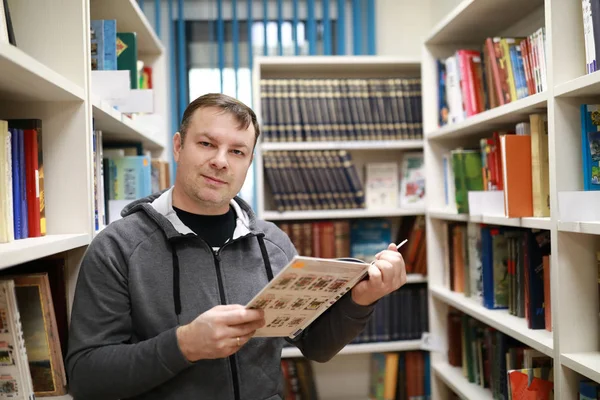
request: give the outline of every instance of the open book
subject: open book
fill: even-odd
[[[295,338],[317,318],[367,275],[369,264],[357,259],[330,259],[310,257],[295,256],[287,266],[283,269],[247,304],[247,308],[264,310],[266,323],[264,327],[256,331],[255,337],[284,337]]]

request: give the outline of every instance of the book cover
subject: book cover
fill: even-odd
[[[366,276],[369,265],[358,260],[348,261],[311,257],[295,256],[286,267],[246,305],[250,309],[264,309],[266,325],[255,332],[255,337],[284,337],[295,338],[317,318],[337,301],[362,279]]]

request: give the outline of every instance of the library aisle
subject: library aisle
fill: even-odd
[[[423,0],[382,0],[377,3],[377,42],[372,31],[352,34],[343,23],[360,23],[355,1],[320,1],[294,2],[247,2],[249,8],[223,19],[222,2],[185,2],[189,14],[175,16],[172,0],[60,0],[0,0],[0,142],[6,143],[0,155],[0,349],[6,362],[0,368],[1,392],[23,398],[71,399],[64,366],[70,317],[79,266],[89,243],[133,201],[173,185],[171,145],[175,115],[188,94],[179,80],[192,69],[183,54],[208,51],[208,46],[188,46],[185,37],[204,35],[189,22],[198,19],[210,25],[209,42],[222,50],[211,52],[221,79],[235,69],[235,88],[245,86],[262,128],[252,163],[257,216],[278,226],[290,238],[300,255],[325,258],[358,258],[368,263],[386,245],[409,239],[401,249],[409,282],[378,302],[365,330],[327,363],[308,361],[296,347],[285,345],[280,365],[287,399],[299,395],[320,400],[397,399],[516,399],[518,390],[538,399],[584,400],[600,397],[600,193],[600,0]],[[283,23],[303,26],[292,34],[296,51],[283,52]],[[41,326],[44,355],[38,360],[31,340],[33,323]],[[245,57],[230,57],[224,51],[238,51],[241,19],[246,18]],[[371,54],[356,54],[359,47],[371,47]],[[156,34],[166,20],[168,35]],[[26,296],[31,285],[37,289],[35,296]],[[274,26],[274,44],[266,40]]]

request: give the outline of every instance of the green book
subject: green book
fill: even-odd
[[[138,58],[137,39],[135,32],[118,32],[117,35],[116,45],[117,59],[117,66],[118,70],[130,70],[130,77],[131,89],[138,89],[138,75],[137,62]]]
[[[451,152],[452,161],[452,165],[455,181],[455,190],[457,209],[458,213],[469,213],[468,198],[468,191],[479,191],[483,190],[482,164],[480,152],[475,150],[470,150],[458,149]]]

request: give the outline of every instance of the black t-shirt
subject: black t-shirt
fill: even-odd
[[[227,240],[232,238],[236,223],[236,218],[234,210],[230,207],[227,213],[220,215],[202,215],[192,213],[173,207],[177,214],[180,220],[201,238],[207,242],[212,247],[221,247]]]

